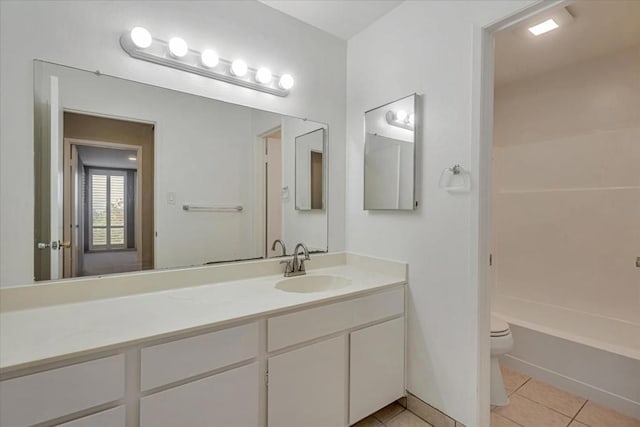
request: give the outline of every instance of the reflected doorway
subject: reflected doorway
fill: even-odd
[[[62,196],[63,238],[61,257],[63,278],[88,276],[153,269],[153,145],[154,125],[107,118],[64,111]]]

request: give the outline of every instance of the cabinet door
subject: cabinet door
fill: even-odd
[[[363,418],[401,397],[405,394],[404,387],[404,337],[404,318],[398,318],[351,333],[350,344],[350,400],[349,423],[353,424]]]
[[[140,427],[195,427],[228,426],[257,427],[259,415],[259,400],[260,376],[257,362],[253,364],[228,371],[144,397],[140,400]]]
[[[347,357],[346,336],[341,336],[269,358],[268,405],[268,427],[340,427],[345,425],[347,417],[346,390],[346,371]]]

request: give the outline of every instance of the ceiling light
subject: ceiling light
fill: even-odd
[[[186,42],[182,38],[178,37],[174,37],[169,40],[169,50],[171,54],[175,57],[180,58],[185,56],[188,52],[188,46]]]
[[[212,68],[219,64],[219,58],[216,52],[210,49],[205,49],[201,54],[201,61],[203,65],[209,68]]]
[[[132,161],[136,161],[137,159],[137,157],[135,156],[130,156],[129,155],[128,160]]]
[[[135,46],[142,49],[147,48],[152,44],[152,38],[148,30],[142,27],[135,27],[131,30],[130,35],[131,39]]]
[[[232,62],[231,66],[231,70],[232,74],[238,77],[242,77],[247,73],[248,69],[248,67],[245,61],[241,59],[237,59]]]
[[[280,87],[285,90],[288,90],[292,88],[294,84],[294,80],[292,76],[289,74],[285,74],[280,77],[279,84]]]
[[[256,73],[256,81],[262,84],[268,84],[271,82],[272,78],[272,74],[270,70],[264,67],[261,67]]]
[[[558,28],[559,26],[554,19],[549,19],[541,23],[528,28],[528,29],[533,35],[537,36]]]

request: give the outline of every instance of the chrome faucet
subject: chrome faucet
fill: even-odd
[[[276,247],[278,243],[280,244],[281,248],[281,256],[286,256],[286,247],[284,242],[280,239],[277,239],[273,242],[271,250],[274,251],[276,250]]]
[[[298,243],[294,249],[293,258],[288,261],[281,261],[280,264],[286,264],[285,271],[284,273],[285,277],[290,277],[302,275],[306,274],[304,262],[310,259],[309,253],[307,247],[302,243]],[[300,248],[302,248],[303,252],[304,258],[300,259],[299,260]]]

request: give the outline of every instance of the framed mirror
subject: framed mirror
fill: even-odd
[[[326,175],[325,170],[325,128],[318,128],[304,134],[300,135],[295,138],[295,203],[296,209],[301,211],[324,210],[325,202]]]
[[[220,262],[281,256],[281,247],[272,250],[272,243],[279,238],[290,250],[300,241],[314,251],[327,251],[326,176],[329,170],[325,154],[327,125],[315,122],[41,61],[34,61],[35,242],[34,257],[35,281],[200,265]],[[289,188],[296,188],[297,146],[307,143],[312,154],[305,166],[310,175],[307,184],[310,212],[298,209]],[[322,134],[316,142],[311,136]]]
[[[365,112],[364,194],[364,210],[412,210],[416,209],[415,192],[415,171],[417,99],[417,95],[414,94]]]

